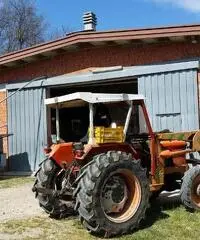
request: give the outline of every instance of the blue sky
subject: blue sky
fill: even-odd
[[[53,30],[58,28],[63,25],[73,31],[82,30],[82,16],[84,12],[91,11],[96,13],[98,20],[97,30],[104,30],[129,28],[148,27],[171,25],[187,24],[200,23],[200,0],[36,0],[38,9],[39,9],[40,13],[44,15],[51,26]]]

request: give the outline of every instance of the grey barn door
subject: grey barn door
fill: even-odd
[[[158,74],[154,74],[146,76],[140,77],[138,80],[138,91],[146,97],[146,102],[148,110],[151,120],[154,131],[160,131],[164,129],[168,129],[171,131],[181,131],[194,130],[199,128],[198,103],[197,78],[197,70],[185,70],[183,71],[178,71]]]
[[[30,88],[22,90],[8,100],[8,132],[12,135],[8,138],[9,148],[9,169],[12,171],[35,171],[37,168],[39,163],[43,157],[43,148],[47,141],[46,132],[46,114],[44,106],[45,90],[44,88]],[[11,94],[16,90],[9,90],[7,94]]]

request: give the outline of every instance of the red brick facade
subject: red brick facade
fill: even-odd
[[[53,76],[60,75],[71,72],[90,67],[100,67],[121,65],[124,66],[130,66],[148,64],[165,62],[174,61],[185,60],[195,58],[200,56],[200,43],[195,44],[184,42],[186,43],[168,43],[145,45],[124,45],[104,46],[96,48],[93,47],[89,48],[81,48],[73,52],[65,52],[50,59],[42,60],[35,62],[29,63],[17,68],[9,69],[0,72],[0,81],[3,82],[28,80],[40,76],[47,75],[48,77]]]
[[[6,102],[4,102],[0,104],[0,134],[7,134],[7,111]],[[7,153],[8,148],[7,147],[7,138],[4,138],[3,143],[3,152],[6,153]],[[4,91],[0,91],[0,101],[6,97],[6,92]]]

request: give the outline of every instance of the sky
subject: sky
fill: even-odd
[[[37,6],[39,11],[47,20],[52,30],[60,29],[63,26],[71,31],[78,31],[83,29],[82,22],[82,17],[84,12],[92,11],[96,14],[98,21],[97,30],[109,30],[122,29],[139,28],[163,26],[189,24],[200,24],[200,0],[36,0]]]

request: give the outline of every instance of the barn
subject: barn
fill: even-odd
[[[52,129],[53,113],[44,106],[44,98],[80,91],[115,93],[139,93],[145,96],[148,110],[154,131],[159,131],[166,128],[172,131],[192,130],[199,129],[199,84],[200,80],[199,69],[200,47],[200,25],[175,26],[155,28],[106,31],[96,31],[96,20],[94,14],[86,13],[84,20],[84,30],[68,34],[63,38],[19,51],[0,56],[0,169],[20,173],[30,173],[36,171],[38,164],[43,157],[43,148],[50,142]]]

